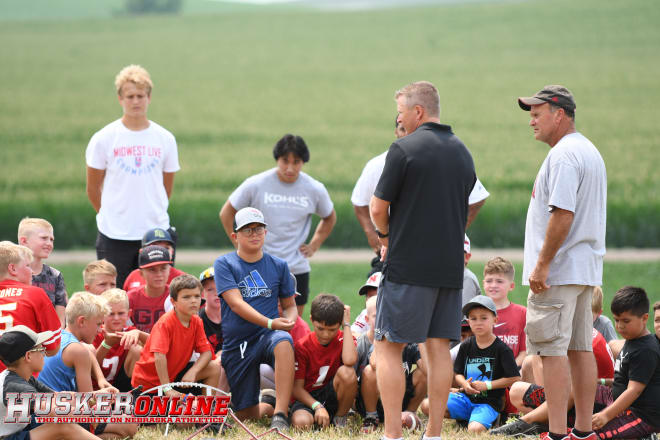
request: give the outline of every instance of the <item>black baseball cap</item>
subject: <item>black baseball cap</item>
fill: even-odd
[[[6,331],[0,337],[0,359],[6,364],[11,364],[25,355],[25,353],[51,339],[54,335],[53,331],[48,331],[37,333],[28,327],[23,325],[17,325]]]
[[[155,245],[144,246],[140,251],[139,256],[139,268],[145,268],[161,264],[171,264],[171,257],[169,252],[167,248],[161,246]]]
[[[142,239],[142,245],[143,247],[151,244],[157,242],[165,241],[170,243],[175,247],[175,243],[170,234],[169,231],[161,228],[153,228],[145,233]]]
[[[566,88],[560,85],[548,85],[531,97],[518,97],[518,103],[520,108],[526,111],[530,111],[532,105],[537,105],[547,103],[563,108],[570,115],[574,114],[576,108],[576,104],[572,93]]]

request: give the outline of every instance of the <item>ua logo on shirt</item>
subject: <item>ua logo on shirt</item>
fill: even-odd
[[[257,270],[252,270],[250,274],[243,279],[238,285],[242,295],[245,298],[250,298],[259,296],[270,297],[272,292],[268,287],[265,281]]]

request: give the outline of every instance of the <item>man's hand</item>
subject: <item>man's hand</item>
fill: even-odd
[[[273,330],[277,330],[290,331],[294,326],[295,324],[296,323],[285,318],[280,317],[273,320],[272,323],[271,327]]]
[[[325,427],[329,425],[330,421],[329,414],[325,407],[323,405],[319,405],[316,409],[314,413],[314,420],[316,424],[322,427]]]
[[[596,430],[601,428],[609,422],[609,420],[602,411],[592,415],[592,427],[595,431]]]
[[[318,247],[314,247],[311,243],[309,244],[302,244],[299,249],[305,258],[311,258],[315,253],[318,249]]]
[[[530,288],[534,294],[538,294],[543,292],[551,288],[546,283],[548,277],[549,269],[549,265],[544,265],[537,262],[537,263],[529,278],[529,282]]]
[[[383,238],[379,238],[379,242],[381,243],[380,253],[380,257],[381,261],[385,261],[389,244],[389,237],[385,237]]]

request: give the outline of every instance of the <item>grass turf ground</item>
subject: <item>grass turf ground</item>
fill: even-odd
[[[178,16],[112,17],[110,3],[75,0],[23,2],[12,0],[0,3],[0,55],[2,59],[0,101],[8,103],[0,119],[3,171],[0,175],[0,239],[13,238],[16,223],[27,214],[52,219],[61,248],[94,243],[94,216],[84,193],[84,151],[91,134],[121,115],[112,84],[115,73],[127,63],[141,63],[151,70],[155,85],[150,117],[172,131],[178,139],[182,169],[177,175],[170,213],[185,246],[215,247],[227,242],[217,222],[217,212],[229,194],[244,178],[274,165],[269,150],[286,131],[303,135],[311,148],[311,160],[304,169],[327,185],[338,211],[338,225],[327,244],[340,247],[363,246],[363,239],[349,203],[350,190],[367,160],[386,149],[391,141],[395,109],[392,92],[412,80],[429,79],[440,88],[444,119],[473,152],[478,174],[492,195],[470,232],[474,242],[488,247],[519,246],[522,242],[522,227],[533,180],[548,147],[533,140],[525,115],[514,102],[517,96],[533,93],[546,83],[564,83],[577,95],[577,127],[599,146],[609,170],[608,244],[624,246],[660,246],[660,202],[657,196],[660,131],[654,114],[659,95],[660,8],[645,0],[610,2],[586,0],[472,2],[420,7],[331,12],[292,7],[207,6],[211,2],[191,1],[186,14]],[[539,22],[562,23],[557,31],[541,30]]]

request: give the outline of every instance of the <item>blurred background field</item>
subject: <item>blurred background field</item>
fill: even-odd
[[[351,209],[350,192],[366,161],[390,146],[395,115],[394,90],[414,80],[428,79],[440,88],[443,121],[451,125],[473,153],[477,173],[492,194],[469,233],[476,247],[522,246],[525,215],[535,174],[549,148],[532,137],[527,114],[519,110],[515,97],[533,93],[548,83],[565,83],[577,98],[577,127],[599,147],[607,165],[609,182],[608,246],[660,247],[660,197],[658,101],[660,97],[660,7],[649,1],[603,2],[596,0],[446,2],[415,6],[339,10],[309,6],[310,2],[263,6],[196,0],[184,1],[181,14],[130,16],[119,12],[120,2],[73,0],[5,0],[0,3],[0,82],[0,169],[0,239],[15,239],[17,221],[24,216],[46,217],[55,225],[56,248],[93,247],[96,231],[93,211],[86,198],[84,149],[93,133],[121,115],[113,85],[114,75],[126,64],[139,63],[150,70],[155,86],[149,117],[176,134],[182,169],[177,175],[169,212],[184,246],[219,248],[228,244],[216,215],[229,194],[244,178],[274,165],[271,150],[276,140],[289,131],[303,136],[311,149],[311,160],[303,170],[325,183],[336,205],[339,221],[326,245],[338,247],[363,247],[367,245]]]

